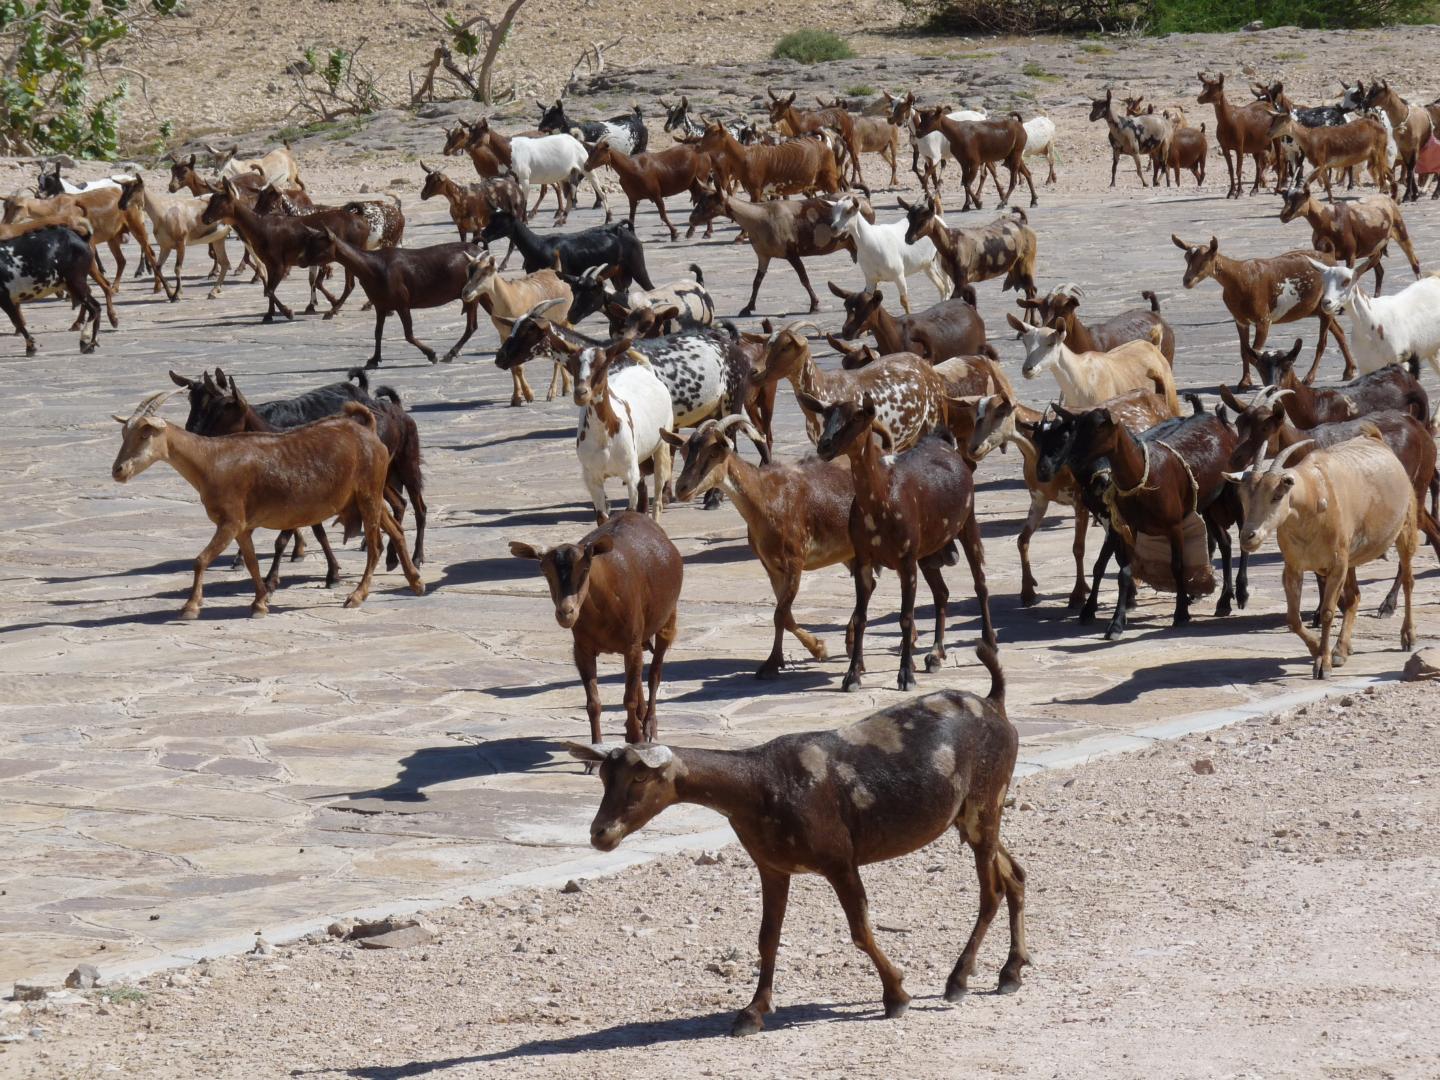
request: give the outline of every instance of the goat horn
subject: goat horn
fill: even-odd
[[[545,312],[556,306],[565,302],[564,297],[547,299],[540,302],[531,308],[527,313],[527,317],[532,318],[538,318],[543,317]]]
[[[168,391],[161,391],[144,398],[127,422],[132,423],[153,416],[168,399],[181,391],[177,389]]]
[[[802,320],[788,324],[782,328],[780,332],[788,332],[800,336],[798,332],[803,328],[809,328],[813,330],[818,334],[822,332],[818,325],[809,320]]]
[[[1287,447],[1278,454],[1271,463],[1269,471],[1277,474],[1285,469],[1289,460],[1302,450],[1315,446],[1315,440],[1307,439]]]
[[[731,414],[721,419],[713,421],[721,433],[728,435],[731,428],[739,424],[743,424],[747,422],[747,418],[742,414]]]

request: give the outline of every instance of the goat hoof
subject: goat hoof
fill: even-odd
[[[963,984],[956,985],[947,985],[943,995],[945,1001],[952,1004],[957,1003],[968,994],[968,988]]]
[[[332,588],[339,582],[340,578],[338,573],[333,574],[327,574],[325,581],[325,588]]]
[[[256,603],[251,605],[251,618],[261,618],[268,614],[268,605]]]
[[[757,1033],[763,1029],[763,1022],[762,1018],[747,1011],[742,1011],[737,1016],[732,1025],[731,1032],[731,1037],[741,1037]]]
[[[380,365],[380,360],[377,358],[372,358],[364,365],[367,370],[372,370],[377,369]]]
[[[768,663],[756,671],[754,678],[760,681],[769,681],[778,678],[781,670],[781,665]]]
[[[1123,635],[1124,631],[1124,627],[1117,626],[1113,624],[1105,630],[1104,639],[1108,641],[1119,640]]]
[[[904,1016],[908,1011],[910,1000],[907,994],[905,997],[885,1002],[884,1007],[885,1015],[887,1019],[898,1019]]]
[[[1396,608],[1395,602],[1388,599],[1381,604],[1377,610],[1377,617],[1382,618],[1387,618],[1391,617],[1395,614]]]
[[[738,317],[747,317],[753,314],[753,306],[746,306],[737,313]],[[812,306],[812,311],[815,310]]]
[[[275,321],[273,315],[268,314],[262,317],[261,323],[265,325],[271,324]]]
[[[1086,607],[1081,610],[1078,616],[1078,622],[1082,625],[1090,625],[1095,621],[1097,614],[1096,610],[1091,608]]]
[[[359,608],[363,602],[363,598],[356,593],[352,593],[344,602],[343,606],[348,609]]]
[[[1217,605],[1214,613],[1216,617],[1220,617],[1229,616],[1232,612],[1232,603],[1227,599],[1222,599]]]
[[[387,572],[393,572],[399,564],[399,559],[398,554],[393,551],[387,554],[385,568]]]
[[[897,688],[902,691],[911,691],[918,685],[913,670],[902,668],[897,679]]]
[[[1074,610],[1083,606],[1088,597],[1088,590],[1073,592],[1067,600],[1067,610]]]
[[[1178,628],[1189,624],[1192,620],[1192,616],[1187,612],[1183,612],[1175,615],[1172,621],[1172,628]]]
[[[181,620],[191,621],[199,618],[199,607],[191,607],[187,605],[178,613],[177,618]]]
[[[309,315],[317,314],[317,307],[313,302],[304,308],[304,314]]]
[[[82,355],[87,355],[95,352],[98,348],[98,344],[93,342],[89,343],[83,344],[80,347],[80,351]]]
[[[1336,651],[1332,653],[1331,662],[1331,667],[1344,667],[1348,659],[1348,654]]]
[[[862,680],[860,675],[852,672],[846,675],[842,683],[842,691],[847,692],[854,692],[862,689]]]
[[[417,579],[410,583],[412,591],[415,595],[424,595],[426,588],[425,584],[417,578]]]
[[[1018,976],[1002,974],[1000,981],[997,987],[997,993],[1003,995],[1009,995],[1018,992],[1021,988],[1022,983]]]
[[[925,662],[925,666],[928,673],[932,673],[939,670],[943,665],[944,659],[943,655],[932,653],[927,655]]]

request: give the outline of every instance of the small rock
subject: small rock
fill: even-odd
[[[434,933],[418,925],[412,925],[382,934],[363,938],[359,943],[361,948],[370,949],[398,949],[431,944],[435,939]]]
[[[249,951],[250,955],[265,956],[271,955],[274,951],[274,946],[265,939],[257,935],[256,939],[252,947]]]
[[[93,965],[85,964],[79,964],[66,978],[64,986],[75,989],[90,989],[95,987],[100,980],[99,972]]]
[[[1256,19],[1246,25],[1242,28],[1244,32],[1257,32],[1261,31],[1266,27],[1262,19]]]
[[[694,861],[694,865],[699,866],[709,866],[716,865],[723,862],[723,856],[716,852],[706,851],[700,854]]]
[[[370,194],[373,190],[370,184],[368,183],[362,183],[358,189],[360,194]]]
[[[395,177],[390,180],[388,186],[392,188],[405,187],[409,186],[411,182],[407,177]]]
[[[316,930],[309,933],[302,939],[305,944],[314,945],[321,944],[329,940],[330,935],[326,931]]]
[[[1190,764],[1193,772],[1198,775],[1213,775],[1215,772],[1215,768],[1211,759],[1207,758],[1197,759]]]
[[[283,69],[285,74],[294,76],[298,75],[302,76],[312,74],[314,70],[313,65],[303,58],[291,62]]]
[[[1411,682],[1440,678],[1440,647],[1432,647],[1416,651],[1408,659],[1402,673],[1402,681]]]
[[[1339,705],[1347,708],[1353,706],[1355,703],[1355,698],[1350,695],[1344,695],[1339,701]]]
[[[39,984],[16,982],[13,988],[12,999],[16,1001],[36,1001],[43,1000],[49,992],[48,988]]]
[[[350,935],[355,926],[355,921],[350,919],[345,919],[332,922],[327,928],[326,932],[330,937],[341,938],[345,938]]]
[[[1071,777],[1062,784],[1062,788],[1069,788],[1073,786],[1076,781],[1076,777]]]
[[[569,879],[560,891],[564,894],[574,894],[582,892],[581,884],[573,879]]]
[[[167,978],[167,985],[172,988],[188,988],[192,983],[191,976],[184,972],[173,972]],[[251,951],[259,952],[258,948]],[[259,943],[257,940],[257,947]]]
[[[1033,811],[1035,808],[1033,804],[1027,801],[1025,801],[1018,804],[1018,810],[1023,811]]]

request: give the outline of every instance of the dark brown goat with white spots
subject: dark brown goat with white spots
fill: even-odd
[[[856,606],[849,627],[852,642],[849,667],[841,687],[847,691],[859,690],[864,669],[863,641],[877,565],[897,570],[901,586],[901,661],[897,688],[908,691],[916,686],[913,661],[915,597],[918,571],[931,588],[935,609],[935,640],[926,660],[927,671],[936,671],[945,660],[944,635],[948,591],[941,568],[956,561],[957,540],[969,563],[980,608],[984,642],[993,645],[996,640],[990,616],[981,540],[975,509],[972,466],[958,453],[948,430],[941,428],[899,454],[886,426],[877,420],[877,406],[869,397],[826,405],[800,394],[804,407],[822,412],[822,431],[816,450],[823,460],[848,455],[856,493],[849,520],[855,563]]]
[[[944,220],[939,200],[925,196],[912,205],[899,198],[899,205],[907,214],[906,244],[915,244],[924,236],[934,243],[941,265],[954,284],[955,289],[1005,275],[1002,291],[1016,288],[1032,299],[1037,291],[1035,279],[1038,240],[1023,209],[1013,207],[1010,214],[979,228],[950,228]]]
[[[550,589],[558,624],[573,633],[575,664],[584,685],[592,744],[602,743],[596,659],[599,654],[622,654],[625,666],[625,741],[634,743],[657,738],[656,698],[664,657],[677,634],[677,607],[684,575],[681,556],[661,527],[643,514],[629,511],[616,514],[573,544],[561,544],[548,549],[512,540],[509,549],[516,558],[537,560]],[[642,682],[645,647],[653,646],[647,701]]]
[[[763,910],[759,935],[760,975],[753,999],[734,1019],[732,1035],[759,1032],[772,1008],[772,987],[791,877],[798,873],[818,873],[831,884],[845,912],[853,944],[871,959],[881,979],[886,1017],[903,1016],[910,1000],[899,971],[875,941],[860,867],[915,852],[954,827],[973,851],[979,883],[979,911],[975,926],[945,986],[946,1001],[958,1001],[967,991],[981,944],[1003,896],[1009,908],[1010,944],[997,989],[1004,995],[1020,989],[1022,968],[1029,964],[1024,917],[1025,871],[1000,840],[1000,824],[1018,750],[1018,734],[1005,713],[1005,681],[995,649],[982,645],[978,652],[992,679],[986,699],[960,690],[941,691],[891,707],[842,729],[785,735],[754,748],[732,751],[649,746],[617,748],[604,752],[571,743],[572,755],[599,766],[605,793],[591,826],[591,845],[608,852],[672,804],[693,802],[723,813],[760,873]]]

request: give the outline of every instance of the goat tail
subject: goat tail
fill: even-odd
[[[687,267],[694,276],[696,283],[703,286],[704,285],[703,272],[700,266],[696,263],[692,263]]]
[[[346,371],[346,380],[355,382],[363,392],[369,393],[369,380],[364,368],[360,367],[352,367]]]
[[[366,406],[357,402],[352,401],[345,403],[342,410],[343,414],[374,433],[376,429],[376,420],[372,411]]]
[[[1000,359],[998,352],[991,344],[987,342],[980,348],[980,355],[984,355],[992,361],[998,363]]]
[[[1420,363],[1419,356],[1416,352],[1411,352],[1406,359],[1406,368],[1412,377],[1418,379],[1420,374]]]
[[[976,648],[977,656],[989,672],[991,677],[991,687],[986,699],[1003,711],[1005,702],[1006,684],[1005,676],[1000,661],[998,649],[994,646],[982,641]]]
[[[1012,110],[1009,115],[1012,117],[1023,126],[1024,120],[1023,116],[1017,111]]]
[[[396,209],[400,209],[402,205],[401,201],[398,196],[391,192],[386,192],[385,195],[393,201]]]
[[[1150,290],[1144,290],[1141,294],[1143,299],[1147,300],[1150,304],[1151,312],[1157,314],[1161,312],[1160,303],[1155,293]]]
[[[1194,392],[1185,392],[1184,399],[1191,405],[1192,411],[1192,415],[1197,416],[1203,415],[1206,412],[1203,400],[1199,394]]]
[[[374,397],[377,399],[386,399],[403,408],[403,401],[397,391],[392,387],[386,385],[375,388]]]
[[[1022,225],[1028,225],[1028,216],[1025,210],[1017,205],[1010,208],[1011,213],[1017,217]]]

